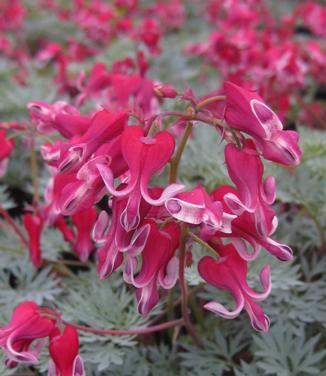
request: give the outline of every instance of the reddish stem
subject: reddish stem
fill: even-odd
[[[182,112],[174,111],[168,111],[154,115],[150,118],[147,120],[146,127],[147,131],[151,127],[152,123],[159,117],[179,117],[189,121],[198,121],[214,126],[221,128],[224,128],[224,125],[222,123],[222,119],[219,119],[201,114],[197,113]]]
[[[74,326],[76,329],[87,332],[100,335],[142,335],[151,333],[163,330],[184,324],[184,319],[179,319],[177,320],[169,321],[164,323],[152,326],[145,328],[133,329],[125,330],[103,329],[99,329],[83,326],[84,325],[73,324],[69,322],[63,321],[64,324],[68,324]]]
[[[182,223],[182,231],[180,244],[179,251],[179,282],[181,294],[181,304],[182,314],[184,321],[184,323],[195,344],[199,347],[203,347],[201,339],[198,335],[190,319],[188,309],[188,292],[187,285],[185,279],[185,259],[186,251],[185,253],[186,244],[186,240],[188,236],[188,231],[186,225]]]
[[[4,216],[3,217],[11,227],[20,239],[23,245],[29,248],[29,243],[28,241],[23,234],[10,215],[4,208],[0,207],[0,215]]]

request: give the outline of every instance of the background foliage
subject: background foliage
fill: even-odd
[[[229,296],[205,286],[194,267],[188,267],[186,274],[189,285],[200,293],[192,295],[192,315],[205,343],[204,351],[195,347],[185,333],[168,332],[140,337],[101,337],[90,334],[81,334],[81,354],[87,366],[87,375],[141,376],[182,375],[205,376],[221,375],[252,376],[258,375],[303,376],[326,374],[326,201],[326,137],[324,131],[305,128],[305,124],[297,124],[303,151],[303,162],[295,171],[268,165],[266,174],[275,174],[278,184],[276,209],[279,213],[279,227],[277,238],[293,247],[296,257],[293,263],[280,264],[266,253],[251,268],[250,281],[253,286],[258,282],[255,277],[263,264],[274,264],[272,279],[273,289],[269,298],[263,303],[263,307],[270,317],[272,323],[270,333],[258,335],[252,331],[245,315],[231,322],[196,309],[207,299],[215,299],[232,304]],[[13,307],[23,300],[32,299],[41,304],[58,306],[67,320],[79,320],[82,324],[103,328],[132,328],[145,326],[152,322],[155,316],[165,314],[165,302],[145,320],[138,315],[133,292],[122,286],[119,274],[104,282],[100,282],[92,264],[61,271],[53,260],[65,257],[69,250],[58,233],[48,228],[43,236],[42,245],[48,263],[47,267],[39,271],[30,264],[19,242],[11,230],[1,223],[0,232],[0,326],[8,323]],[[177,33],[169,33],[163,41],[162,55],[151,62],[151,76],[172,83],[179,89],[191,85],[198,95],[216,87],[218,75],[214,69],[207,72],[210,79],[200,86],[201,64],[197,59],[186,57],[180,53],[191,35],[198,40],[209,33],[208,26],[191,15],[193,10],[189,7],[190,22]],[[28,84],[23,89],[15,84],[13,77],[16,68],[0,57],[0,121],[28,120],[26,105],[30,100],[40,99],[51,102],[60,99],[51,82],[51,70],[29,65]],[[218,135],[211,129],[201,129],[198,125],[182,159],[181,178],[186,184],[200,182],[210,189],[227,181]],[[29,200],[31,185],[28,168],[29,161],[26,149],[21,144],[9,162],[8,175],[0,182],[0,203],[14,214]],[[44,32],[59,41],[68,37],[82,38],[68,22],[61,24],[46,11],[41,14],[35,13],[26,25],[27,39],[33,41]],[[108,65],[128,52],[128,41],[117,40],[96,59]],[[45,358],[39,369],[6,370],[0,362],[0,375],[32,375],[43,374],[47,368]],[[74,72],[88,71],[94,62],[93,58],[73,66]],[[272,2],[276,12],[282,12],[282,7],[291,7],[291,2]],[[25,1],[32,8],[34,1]]]

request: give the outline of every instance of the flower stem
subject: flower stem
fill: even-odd
[[[210,97],[202,101],[196,106],[196,110],[198,111],[205,107],[206,106],[212,103],[217,102],[224,101],[226,98],[227,97],[222,95],[220,96],[216,96]]]
[[[201,339],[198,335],[190,319],[188,309],[188,294],[187,285],[185,279],[185,266],[186,244],[186,240],[188,236],[188,230],[186,224],[183,223],[181,226],[182,230],[180,245],[179,250],[179,282],[181,294],[181,305],[182,315],[184,320],[184,324],[192,338],[195,344],[199,347],[203,347]]]
[[[133,329],[125,330],[103,329],[99,329],[83,326],[84,325],[73,324],[69,322],[63,321],[64,324],[68,324],[74,326],[76,329],[87,332],[100,335],[140,335],[147,334],[163,330],[184,324],[184,319],[179,319],[177,320],[169,321],[164,323],[152,326],[145,328]]]
[[[190,121],[186,128],[181,141],[176,152],[176,153],[172,159],[170,165],[170,171],[169,182],[172,183],[176,182],[177,179],[178,169],[182,154],[185,148],[188,139],[191,133],[191,132],[193,125]]]
[[[21,241],[23,245],[29,248],[29,243],[20,229],[16,224],[8,212],[2,207],[0,207],[0,215],[4,216],[3,217],[17,235]]]
[[[201,245],[207,249],[214,254],[215,257],[218,256],[217,252],[206,242],[204,241],[199,237],[195,234],[191,232],[189,232],[189,236],[191,236],[195,242]]]

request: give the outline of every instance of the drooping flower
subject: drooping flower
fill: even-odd
[[[7,367],[12,368],[21,363],[33,364],[37,363],[39,354],[45,344],[45,338],[48,337],[52,330],[54,329],[55,321],[43,314],[41,309],[35,302],[29,301],[25,301],[17,306],[13,313],[10,324],[7,325],[0,328],[0,346],[4,351],[7,358],[6,363]]]
[[[95,208],[91,206],[91,208],[80,211],[72,216],[72,221],[75,226],[77,231],[77,235],[76,240],[73,246],[74,251],[79,257],[82,262],[84,262],[88,260],[90,254],[94,249],[94,245],[91,239],[92,230],[97,218],[97,212]]]
[[[12,152],[14,147],[15,143],[13,139],[8,140],[6,137],[6,133],[4,130],[0,130],[0,177],[1,177],[6,173],[8,158]]]
[[[58,141],[54,144],[45,144],[41,149],[42,156],[47,161],[49,165],[55,167],[61,172],[74,172],[78,170],[101,145],[112,140],[121,134],[127,122],[127,115],[125,111],[114,111],[110,112],[105,110],[101,110],[96,113],[92,119],[89,127],[85,133],[79,137],[75,137],[66,142]]]
[[[97,250],[98,262],[98,271],[101,279],[104,279],[108,277],[122,264],[125,252],[134,255],[139,254],[143,250],[146,243],[149,232],[149,225],[141,224],[137,228],[126,231],[123,225],[126,212],[126,206],[128,202],[128,198],[113,198],[111,204],[111,209],[112,211],[111,222],[106,235],[105,232],[109,222],[108,216],[103,211],[94,228],[94,232],[93,232],[95,239],[103,245]],[[142,221],[151,206],[142,199],[139,208],[139,220]]]
[[[29,249],[31,260],[34,266],[38,268],[42,266],[43,260],[42,262],[41,248],[40,243],[42,230],[44,225],[44,220],[42,216],[38,213],[25,213],[23,216],[23,223],[26,230],[28,234],[29,240]]]
[[[118,191],[114,186],[114,176],[111,168],[102,164],[97,165],[98,169],[109,192],[116,197],[128,197],[128,201],[123,219],[123,225],[126,231],[129,231],[136,228],[139,223],[139,209],[141,198],[142,198],[151,205],[158,206],[163,205],[167,199],[182,191],[185,186],[178,184],[171,184],[166,187],[159,198],[152,198],[149,193],[149,182],[151,177],[165,166],[170,159],[173,153],[175,144],[174,139],[171,134],[165,131],[157,133],[155,137],[145,136],[143,128],[139,126],[130,126],[125,129],[121,137],[121,148],[122,154],[129,168],[129,180],[124,188]]]
[[[246,133],[252,136],[255,140],[264,157],[269,160],[288,166],[298,165],[301,157],[301,151],[298,145],[298,136],[297,132],[288,130],[288,131],[283,130],[283,126],[277,115],[265,104],[260,96],[253,92],[248,91],[238,86],[231,82],[225,82],[224,86],[226,94],[226,100],[225,119],[230,127]]]
[[[150,227],[145,247],[139,255],[135,254],[127,254],[124,270],[124,278],[127,283],[130,283],[137,288],[136,295],[138,302],[138,311],[143,315],[147,315],[150,311],[157,303],[159,299],[158,288],[158,284],[165,289],[169,289],[173,287],[177,279],[178,265],[178,261],[175,255],[175,252],[178,246],[181,232],[180,227],[177,223],[169,223],[160,231],[154,220],[147,220],[145,221]],[[140,263],[141,265],[139,272],[137,274],[137,268]]]
[[[225,148],[225,157],[228,173],[231,179],[238,189],[239,195],[235,195],[232,193],[227,193],[224,197],[224,199],[234,214],[241,214],[244,210],[254,214],[257,229],[264,237],[269,231],[266,215],[269,213],[269,207],[275,200],[275,177],[269,176],[263,183],[263,174],[264,168],[254,143],[252,140],[246,140],[245,145],[242,149],[238,149],[234,144],[228,144]]]
[[[50,134],[56,130],[64,137],[69,139],[75,136],[80,136],[86,132],[91,123],[91,118],[88,116],[82,116],[76,108],[66,102],[60,101],[50,104],[40,101],[29,102],[28,107],[31,118],[36,124],[40,133]]]
[[[77,174],[69,174],[66,178],[59,173],[55,178],[54,198],[57,209],[64,215],[71,215],[82,209],[86,209],[99,202],[107,191],[102,178],[97,167],[98,164],[102,164],[110,168],[115,179],[127,171],[127,166],[121,154],[120,143],[119,137],[112,141],[101,145],[89,160],[78,170]]]
[[[231,221],[237,216],[223,211],[223,204],[219,201],[213,201],[209,195],[201,185],[200,185],[189,192],[180,193],[176,196],[166,200],[165,206],[170,215],[177,219],[186,223],[197,225],[201,225],[201,237],[206,238],[218,231],[229,233],[231,232]]]
[[[244,211],[233,220],[231,224],[231,233],[226,234],[220,231],[216,231],[215,236],[223,238],[230,238],[233,244],[242,258],[248,261],[255,259],[263,246],[266,250],[281,261],[288,261],[293,259],[293,252],[291,248],[285,244],[280,243],[271,238],[277,227],[277,218],[273,209],[267,206],[263,206],[262,208],[264,212],[262,215],[265,221],[265,233],[258,229],[255,214],[247,211]],[[224,212],[234,213],[228,204],[224,197],[237,197],[240,202],[239,192],[230,186],[221,186],[212,192],[213,200],[219,200],[223,202]],[[252,248],[252,251],[249,251],[247,244],[248,242]]]
[[[51,357],[50,362],[49,360],[48,376],[86,376],[83,361],[79,354],[79,346],[78,333],[75,327],[67,325],[62,333],[57,329],[51,333],[51,338],[49,346],[49,350]]]
[[[244,308],[247,311],[254,329],[258,331],[267,332],[269,328],[269,320],[261,308],[256,302],[264,300],[269,294],[271,289],[270,270],[269,266],[264,266],[260,273],[260,280],[263,288],[263,292],[255,292],[249,286],[246,279],[248,266],[246,261],[241,258],[233,246],[230,244],[225,246],[219,245],[213,245],[220,256],[219,260],[209,256],[205,256],[199,261],[198,268],[199,273],[204,280],[210,284],[220,289],[229,291],[234,297],[236,304],[236,308],[231,311],[227,310],[222,304],[214,301],[205,304],[204,308],[227,319],[233,319],[237,317]]]

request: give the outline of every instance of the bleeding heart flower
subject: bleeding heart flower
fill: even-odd
[[[275,231],[277,227],[277,218],[273,209],[265,205],[262,208],[264,212],[263,217],[265,220],[266,232],[264,236],[263,231],[257,229],[257,224],[255,214],[245,211],[231,222],[231,234],[226,234],[222,232],[216,232],[214,236],[225,238],[230,238],[233,244],[243,259],[249,261],[255,259],[258,255],[261,247],[265,248],[268,252],[282,261],[288,261],[293,259],[293,252],[291,248],[272,239],[270,237]],[[213,200],[222,200],[224,207],[224,211],[232,213],[232,211],[226,202],[228,200],[223,201],[223,197],[229,196],[236,197],[240,200],[239,192],[229,186],[221,186],[212,193]],[[250,252],[247,247],[246,242],[250,244],[253,250]]]
[[[217,231],[229,233],[231,232],[231,222],[236,216],[223,211],[223,204],[219,201],[213,201],[203,187],[199,185],[199,186],[189,192],[180,193],[176,196],[166,200],[165,206],[170,215],[179,220],[190,224],[201,225],[201,237],[207,239]]]
[[[7,325],[0,328],[0,346],[4,351],[7,358],[6,363],[7,367],[12,368],[21,363],[30,364],[34,364],[38,363],[38,356],[45,344],[45,339],[51,332],[54,329],[55,321],[49,318],[46,314],[46,309],[41,309],[35,302],[27,301],[19,304],[15,309],[12,316],[10,324]],[[35,344],[33,345],[34,340]]]
[[[57,329],[51,333],[51,338],[49,348],[51,359],[49,362],[48,371],[48,376],[86,376],[83,361],[79,354],[79,346],[78,333],[75,327],[67,324],[62,335],[58,329]]]
[[[13,150],[15,143],[13,139],[8,140],[6,137],[6,133],[4,130],[0,130],[0,177],[4,176],[6,172],[8,159]]]
[[[246,279],[248,266],[246,261],[239,256],[233,245],[221,246],[214,245],[215,249],[221,257],[219,260],[209,256],[205,256],[199,261],[198,268],[199,273],[204,280],[210,284],[218,288],[229,291],[234,296],[236,303],[236,308],[232,311],[227,310],[222,304],[213,301],[204,305],[204,308],[227,319],[234,319],[239,315],[243,308],[247,311],[254,329],[258,331],[267,332],[269,328],[269,319],[264,313],[260,306],[254,302],[264,300],[269,294],[271,290],[270,270],[269,266],[265,266],[261,271],[260,276],[261,283],[264,291],[260,293],[254,291],[249,287]]]
[[[265,216],[269,209],[267,206],[273,204],[275,197],[275,178],[270,176],[263,182],[263,173],[264,169],[260,157],[252,140],[246,140],[244,148],[239,150],[234,144],[228,144],[225,149],[225,157],[228,173],[231,179],[238,189],[239,194],[227,193],[223,198],[233,213],[240,215],[244,210],[254,214],[257,230],[263,236],[269,233],[268,222]]]
[[[264,103],[262,98],[253,92],[248,91],[230,82],[225,82],[224,86],[226,94],[226,100],[225,119],[230,127],[246,133],[252,136],[256,141],[265,158],[288,166],[300,164],[301,152],[298,145],[298,134],[293,131],[284,131],[282,123],[276,114]]]
[[[69,139],[75,136],[82,136],[90,126],[91,122],[91,118],[87,116],[82,116],[76,108],[65,102],[61,101],[55,102],[54,104],[50,104],[40,101],[29,102],[28,107],[31,118],[36,124],[40,133],[50,134],[56,130],[64,137]]]
[[[170,223],[165,226],[163,230],[159,230],[157,224],[152,220],[147,220],[143,223],[149,224],[150,228],[145,247],[139,255],[132,254],[128,254],[126,260],[124,270],[124,278],[127,283],[130,283],[137,287],[136,295],[138,302],[138,310],[143,315],[147,315],[153,307],[158,301],[159,297],[157,289],[157,284],[166,289],[169,289],[173,287],[177,279],[178,265],[178,261],[174,254],[178,246],[181,232],[179,224],[174,223]],[[137,274],[137,266],[141,259],[141,265],[140,270]]]
[[[90,254],[94,249],[94,245],[91,239],[92,230],[97,218],[97,213],[96,209],[92,207],[92,208],[87,209],[80,211],[72,216],[72,223],[76,226],[77,232],[77,237],[73,247],[74,250],[79,257],[82,262],[84,262],[88,260]]]
[[[114,184],[114,175],[111,168],[102,164],[97,165],[98,169],[109,192],[116,197],[128,197],[128,201],[125,214],[123,218],[123,225],[126,231],[129,231],[136,228],[139,223],[139,205],[142,198],[151,205],[156,206],[163,205],[166,200],[183,190],[184,186],[179,184],[172,184],[166,187],[159,198],[154,199],[150,196],[148,185],[151,177],[162,169],[170,159],[173,153],[175,144],[172,136],[166,131],[160,132],[153,137],[145,137],[143,128],[138,126],[130,126],[125,129],[121,137],[121,150],[124,158],[129,168],[130,177],[126,187],[120,190],[115,189]]]
[[[65,143],[59,141],[52,145],[44,145],[41,150],[44,159],[46,159],[49,165],[55,167],[61,172],[74,172],[78,170],[101,145],[112,140],[121,134],[127,122],[127,115],[125,111],[116,111],[110,112],[105,110],[101,110],[96,113],[92,119],[89,127],[85,133],[79,137],[76,136]]]
[[[127,198],[113,198],[111,204],[112,215],[111,219],[111,223],[106,235],[103,236],[109,223],[108,217],[102,212],[94,228],[93,234],[95,238],[103,244],[97,251],[98,261],[98,271],[101,279],[104,279],[110,276],[123,262],[123,255],[126,253],[134,255],[141,253],[146,243],[149,233],[149,225],[145,224],[146,225],[141,224],[138,228],[126,231],[123,224],[126,213]],[[139,218],[141,222],[151,206],[142,199],[139,206]]]
[[[40,240],[43,227],[44,221],[43,217],[39,214],[27,213],[23,215],[23,223],[29,237],[29,247],[30,255],[33,265],[38,268],[41,267],[43,262],[41,253]]]

